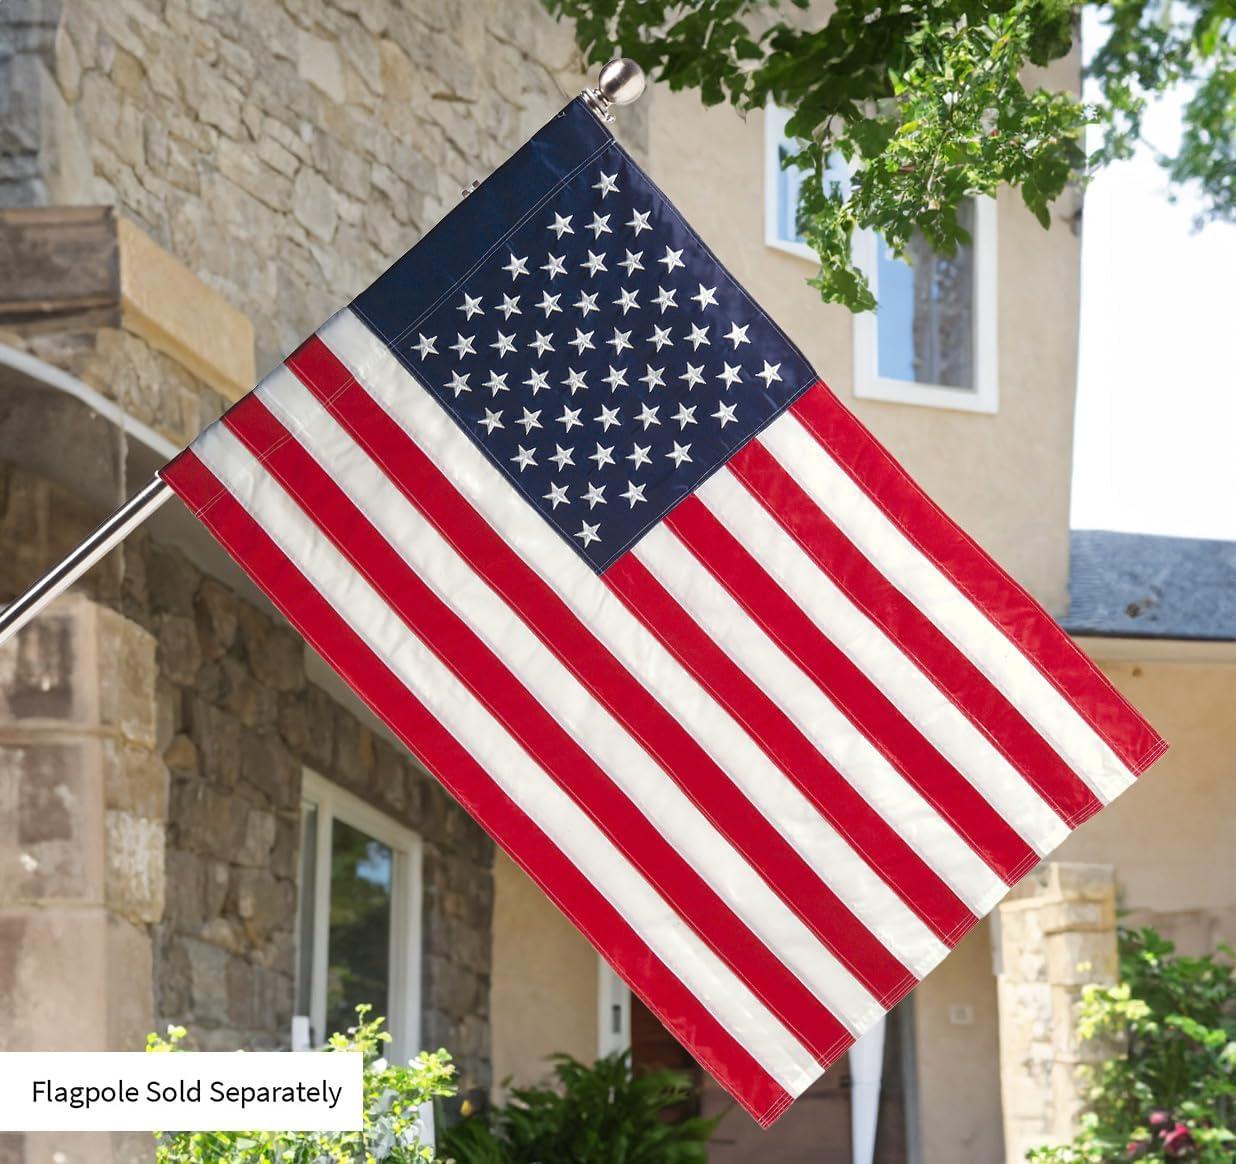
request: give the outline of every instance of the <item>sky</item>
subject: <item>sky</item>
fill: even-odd
[[[1236,225],[1213,223],[1194,231],[1197,200],[1182,190],[1173,205],[1164,173],[1146,151],[1099,174],[1086,193],[1082,249],[1082,316],[1072,504],[1072,527],[1236,540]],[[1180,100],[1168,97],[1156,107],[1146,121],[1146,137],[1164,149],[1173,145],[1179,128]]]

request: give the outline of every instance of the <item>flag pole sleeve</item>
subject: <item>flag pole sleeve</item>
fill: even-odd
[[[16,599],[0,611],[0,645],[2,645],[169,499],[173,495],[170,487],[156,476],[133,497],[111,515],[71,552]]]

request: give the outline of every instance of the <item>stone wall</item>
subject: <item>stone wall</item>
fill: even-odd
[[[271,365],[341,304],[358,292],[456,202],[463,187],[489,171],[580,88],[579,62],[569,29],[552,21],[537,0],[257,0],[8,0],[0,6],[0,204],[113,203],[253,320],[258,337],[259,371]],[[639,115],[623,119],[633,132]]]

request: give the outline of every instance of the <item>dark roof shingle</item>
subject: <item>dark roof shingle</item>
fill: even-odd
[[[1212,640],[1236,640],[1236,542],[1091,530],[1074,530],[1071,536],[1070,609],[1063,626],[1072,634]]]

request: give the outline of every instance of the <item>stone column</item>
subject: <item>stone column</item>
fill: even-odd
[[[138,1050],[153,1023],[151,925],[162,916],[167,773],[157,749],[155,641],[148,633],[109,609],[75,593],[61,600],[0,652],[0,999],[0,1050]],[[44,1133],[8,1138],[4,1158],[29,1163],[92,1164],[152,1157],[151,1137]]]
[[[999,908],[997,946],[1000,1070],[1006,1164],[1023,1164],[1029,1147],[1066,1142],[1076,1131],[1083,1104],[1079,1066],[1103,1059],[1103,1049],[1081,1043],[1077,1034],[1076,1006],[1084,984],[1117,980],[1116,893],[1112,866],[1046,862],[1026,878]]]

